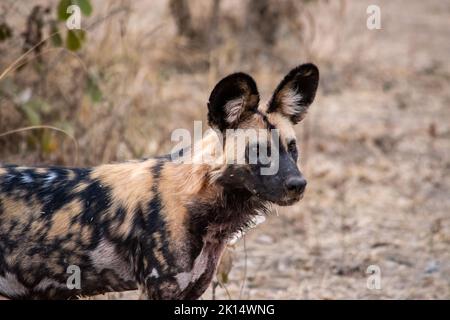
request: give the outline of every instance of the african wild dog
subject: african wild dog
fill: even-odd
[[[139,289],[147,299],[198,299],[210,283],[225,245],[236,232],[246,228],[256,215],[268,212],[271,203],[289,205],[301,199],[306,183],[297,166],[297,145],[293,126],[302,120],[314,98],[318,84],[319,74],[317,67],[311,64],[304,64],[294,69],[283,79],[266,105],[259,107],[259,95],[254,79],[243,73],[232,74],[221,80],[212,91],[208,104],[208,123],[219,132],[236,128],[279,129],[279,169],[275,175],[260,175],[261,164],[229,164],[223,159],[212,164],[189,164],[172,161],[170,156],[118,164],[101,165],[93,168],[29,167],[7,166],[0,167],[0,296],[17,299],[62,299],[108,292]],[[66,271],[69,265],[77,265],[81,271],[81,289],[70,289],[66,286],[69,275]],[[200,143],[207,146],[210,142],[211,136],[206,136]],[[223,148],[228,149],[226,140]]]

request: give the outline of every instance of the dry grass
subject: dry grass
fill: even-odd
[[[306,197],[300,204],[287,208],[281,208],[262,225],[246,235],[247,260],[241,240],[233,251],[234,263],[227,288],[232,298],[240,298],[244,268],[248,269],[241,298],[298,299],[384,298],[450,298],[450,108],[450,68],[448,63],[450,7],[445,1],[378,1],[382,11],[382,30],[370,31],[365,26],[367,1],[319,1],[303,8],[298,19],[284,19],[277,44],[271,48],[263,47],[242,26],[243,12],[239,1],[224,0],[220,26],[221,42],[215,47],[194,47],[183,39],[177,38],[165,0],[143,2],[95,1],[93,23],[86,46],[76,57],[60,49],[43,53],[45,71],[37,73],[29,64],[19,71],[10,72],[0,83],[2,89],[14,87],[10,95],[0,95],[0,133],[29,125],[17,105],[17,99],[28,89],[51,104],[51,112],[42,114],[43,124],[61,127],[75,136],[80,146],[79,165],[90,165],[158,154],[171,150],[170,133],[178,127],[192,129],[194,120],[205,120],[207,96],[217,80],[228,73],[239,70],[251,73],[257,81],[263,96],[267,99],[281,77],[289,68],[307,60],[316,62],[321,70],[320,91],[307,119],[298,129],[301,151],[301,164],[309,182]],[[0,138],[1,161],[25,164],[45,163],[71,165],[73,160],[73,144],[62,135],[47,132],[54,146],[43,153],[41,141],[27,132]],[[0,71],[5,70],[21,53],[19,40],[15,39],[8,46],[0,45]],[[86,72],[99,79],[104,100],[95,104],[85,96]],[[380,266],[382,274],[382,290],[366,289],[366,268],[372,264]],[[16,9],[9,18],[20,22],[31,5],[15,5]],[[205,2],[195,1],[195,19],[202,19]],[[134,298],[136,293],[125,293],[108,298]],[[217,288],[217,298],[227,298],[226,290]],[[117,13],[109,18],[100,20],[111,11]],[[207,292],[203,298],[209,299],[212,292]]]

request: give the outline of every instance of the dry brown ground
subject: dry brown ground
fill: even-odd
[[[170,131],[178,127],[192,128],[192,120],[205,118],[205,99],[216,80],[228,72],[243,70],[253,74],[266,98],[289,67],[306,60],[313,60],[322,69],[320,91],[307,119],[298,129],[301,165],[309,183],[304,201],[292,207],[280,208],[261,225],[247,234],[245,242],[241,240],[232,251],[234,266],[226,286],[231,298],[258,299],[351,299],[384,298],[417,299],[450,299],[450,67],[448,61],[450,50],[450,1],[375,1],[382,9],[382,30],[369,31],[366,27],[366,7],[374,1],[346,1],[345,13],[339,18],[330,13],[330,7],[325,5],[314,7],[316,35],[307,46],[289,33],[280,37],[278,44],[269,54],[265,52],[242,56],[239,42],[231,36],[208,56],[210,67],[201,71],[202,53],[188,51],[184,44],[168,40],[173,28],[163,1],[134,5],[135,10],[128,18],[127,36],[113,44],[115,24],[102,28],[94,35],[105,42],[90,44],[83,56],[87,64],[108,73],[110,81],[103,85],[108,107],[114,104],[114,111],[103,105],[89,113],[85,100],[74,119],[86,125],[75,130],[82,152],[81,163],[88,164],[154,154],[167,150]],[[368,290],[366,269],[371,264],[381,268],[381,290]],[[3,154],[5,160],[32,164],[37,155]],[[40,161],[69,163],[71,159],[56,153]],[[16,115],[0,117],[2,132],[8,122],[13,128]],[[136,293],[124,293],[109,298],[134,298]],[[228,298],[226,291],[218,287],[217,298]],[[233,8],[235,1],[228,1],[226,6]],[[195,71],[178,73],[188,67]],[[71,151],[67,143],[64,155]],[[209,290],[203,298],[212,298]]]
[[[366,48],[373,55],[366,63],[366,68],[355,71],[350,80],[354,86],[346,86],[347,79],[337,76],[335,81],[342,82],[338,93],[320,94],[310,114],[311,135],[307,152],[306,174],[309,179],[308,191],[304,201],[295,207],[279,210],[279,216],[273,216],[264,225],[250,233],[247,238],[247,279],[243,294],[245,298],[312,299],[407,298],[411,299],[450,298],[450,90],[450,70],[448,60],[450,49],[450,2],[380,1],[383,17],[383,30],[378,30]],[[233,297],[237,297],[245,267],[243,246],[241,242],[236,250],[237,267],[233,269],[229,289]],[[381,268],[382,290],[367,290],[365,269],[373,263]],[[324,82],[329,80],[325,68],[322,72]],[[352,37],[359,37],[356,29]]]

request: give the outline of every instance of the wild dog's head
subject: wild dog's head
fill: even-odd
[[[224,156],[227,161],[221,166],[217,180],[222,185],[233,189],[237,192],[248,192],[264,201],[268,201],[282,205],[289,205],[301,199],[306,186],[306,181],[298,167],[298,146],[295,135],[294,126],[304,118],[309,106],[313,102],[318,85],[319,77],[318,68],[312,64],[303,64],[290,71],[280,83],[266,106],[259,106],[259,95],[256,83],[249,75],[242,73],[235,73],[224,78],[216,85],[211,94],[208,104],[208,120],[211,127],[217,130],[222,134],[224,143]]]

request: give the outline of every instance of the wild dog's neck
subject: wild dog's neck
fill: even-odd
[[[196,199],[197,200],[188,206],[191,217],[194,227],[199,227],[196,231],[203,235],[207,230],[209,236],[217,240],[226,240],[233,236],[236,232],[244,230],[252,224],[252,220],[256,215],[269,213],[268,204],[258,199],[246,190],[227,187],[217,186],[217,194],[211,199],[208,194],[205,198],[201,193]]]
[[[191,232],[202,237],[208,236],[210,240],[222,241],[230,239],[236,232],[244,230],[251,225],[252,219],[263,211],[267,210],[264,203],[259,201],[255,201],[248,197],[231,191],[229,192],[225,191],[220,199],[218,197],[215,202],[209,202],[201,200],[188,206],[189,213],[191,218],[190,223]]]
[[[260,213],[260,211],[267,212],[266,203],[258,199],[246,190],[237,188],[233,186],[225,186],[221,185],[214,175],[211,175],[211,166],[204,164],[177,164],[167,160],[164,165],[162,170],[160,179],[167,181],[172,181],[171,185],[174,186],[169,190],[159,190],[164,192],[168,192],[173,201],[179,202],[180,206],[186,208],[190,224],[190,228],[195,229],[195,234],[201,235],[207,230],[217,230],[217,237],[222,238],[228,237],[235,232],[246,227],[254,216]]]
[[[267,213],[267,204],[254,196],[247,190],[225,187],[222,196],[211,208],[209,213],[211,219],[209,222],[214,225],[217,225],[231,233],[244,229],[249,226],[252,220],[256,215]]]

